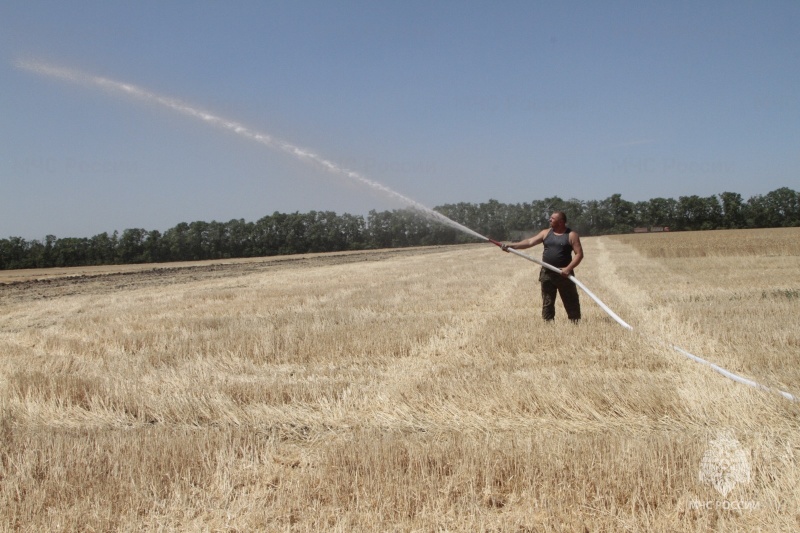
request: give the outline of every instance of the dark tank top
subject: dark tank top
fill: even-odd
[[[543,241],[544,248],[543,252],[542,261],[553,266],[560,268],[566,267],[572,260],[572,246],[569,241],[570,228],[566,228],[565,232],[561,235],[556,235],[552,229],[548,233]]]

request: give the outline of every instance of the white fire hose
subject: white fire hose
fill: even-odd
[[[768,387],[757,382],[738,375],[704,359],[688,352],[677,346],[673,345],[668,345],[673,349],[679,353],[690,359],[707,366],[716,372],[734,381],[751,387],[778,394],[791,401],[800,401],[796,396],[784,391]],[[578,286],[604,310],[609,316],[626,329],[633,330],[633,327],[626,322],[621,318],[585,286],[585,285],[572,275],[567,277]],[[490,239],[486,239],[500,247],[505,251],[509,252],[540,265],[543,267],[560,274],[561,270],[555,267],[513,248],[505,246],[497,241]]]

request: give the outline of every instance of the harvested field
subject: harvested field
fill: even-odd
[[[626,332],[583,297],[584,321],[576,326],[567,322],[559,303],[555,324],[539,320],[538,267],[488,245],[322,255],[280,261],[258,260],[61,277],[0,285],[0,433],[0,523],[5,530],[404,531],[795,531],[800,529],[800,405],[771,393],[736,384],[671,350],[669,342],[761,383],[800,395],[800,248],[800,229],[635,235],[583,239],[587,257],[576,274],[635,330]],[[709,479],[709,467],[740,466],[716,485]]]

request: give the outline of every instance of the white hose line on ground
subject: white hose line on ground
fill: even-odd
[[[711,369],[732,380],[749,386],[754,388],[777,393],[789,400],[794,401],[799,401],[798,398],[787,392],[777,389],[773,389],[766,386],[733,373],[717,365],[690,353],[677,346],[671,345],[672,348],[683,355],[699,363],[709,366]]]
[[[690,353],[675,345],[668,345],[673,349],[679,353],[690,359],[707,366],[716,372],[736,382],[758,389],[779,394],[783,397],[791,401],[800,401],[797,397],[787,392],[777,389],[773,389],[752,380],[740,376],[702,358]],[[632,327],[615,313],[574,276],[570,275],[568,279],[572,281],[577,285],[605,311],[609,316],[626,329],[633,330]],[[528,260],[538,264],[543,267],[560,274],[560,269],[512,248],[507,248],[507,251]]]

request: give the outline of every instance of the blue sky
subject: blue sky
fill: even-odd
[[[643,2],[189,1],[48,1],[0,2],[0,237],[86,236],[134,227],[164,230],[180,222],[260,218],[273,212],[328,210],[357,213],[402,207],[397,201],[277,151],[166,108],[94,86],[71,83],[19,67],[20,61],[39,62],[133,84],[303,147],[431,207],[454,202],[522,202],[554,196],[598,201],[618,192],[629,200],[738,192],[746,198],[785,186],[800,189],[800,2]]]

